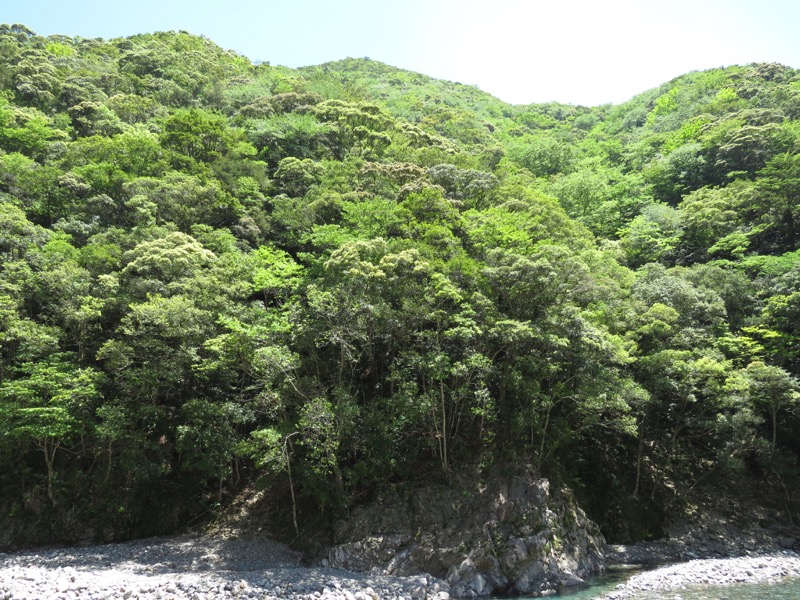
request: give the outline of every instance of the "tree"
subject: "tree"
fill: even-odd
[[[330,138],[333,134],[331,123],[321,122],[314,114],[286,113],[247,123],[247,135],[259,152],[259,156],[273,167],[277,167],[281,160],[290,157],[317,160],[328,157],[333,154],[330,148]]]
[[[474,170],[460,169],[450,164],[444,164],[428,168],[428,173],[432,181],[444,188],[448,197],[461,201],[466,207],[479,209],[484,208],[491,202],[492,193],[500,183],[493,174]]]
[[[705,345],[718,332],[724,327],[725,307],[723,300],[715,290],[699,285],[695,286],[681,269],[667,269],[660,265],[651,264],[643,267],[637,272],[637,279],[632,288],[634,297],[644,302],[646,306],[653,307],[658,303],[673,309],[677,312],[677,321],[672,316],[668,320],[676,325],[675,334],[669,342],[669,346],[675,348],[690,349]]]
[[[276,182],[279,186],[279,190],[294,197],[300,197],[304,196],[322,175],[323,168],[320,164],[309,159],[305,159],[301,160],[295,157],[288,157],[280,161],[280,162],[274,175]]]
[[[771,443],[774,448],[777,442],[778,422],[778,413],[792,413],[800,402],[800,382],[780,367],[770,366],[760,361],[749,364],[743,373],[748,384],[750,397],[755,406],[768,414],[771,424]]]
[[[770,159],[781,152],[785,152],[790,143],[781,127],[773,122],[762,125],[745,125],[729,132],[717,150],[716,157],[716,166],[730,177],[738,172],[751,176],[764,167]]]
[[[20,377],[0,383],[0,411],[4,425],[0,431],[0,437],[20,442],[24,447],[29,444],[41,450],[45,462],[47,477],[47,494],[53,506],[57,506],[56,489],[57,472],[56,461],[60,451],[70,449],[90,433],[94,425],[94,408],[100,397],[101,373],[91,368],[81,369],[76,367],[66,355],[53,354],[46,360],[23,364],[20,369]]]
[[[32,157],[40,157],[50,141],[63,140],[66,136],[60,131],[52,127],[50,121],[45,114],[35,109],[24,109],[11,106],[6,100],[0,98],[0,147],[8,152],[19,152]]]
[[[158,224],[173,224],[185,233],[190,232],[192,225],[203,223],[216,227],[234,225],[241,213],[241,207],[231,195],[223,190],[219,182],[177,172],[171,172],[160,177],[142,177],[125,184],[123,190],[128,199],[126,205],[130,212],[147,211],[134,216],[135,219],[153,220]]]
[[[800,292],[786,289],[786,293],[777,293],[771,296],[767,301],[762,312],[761,326],[752,328],[761,337],[771,359],[794,374],[800,373],[800,331],[798,327],[800,315]]]
[[[189,276],[196,270],[213,262],[216,257],[213,252],[206,249],[192,237],[186,234],[174,231],[165,237],[140,243],[136,247],[125,254],[124,258],[126,265],[121,274],[125,276],[159,280],[165,283],[171,283]]]
[[[792,251],[797,249],[797,240],[796,221],[800,207],[800,155],[787,153],[782,153],[770,159],[758,173],[761,177],[758,184],[759,188],[768,192],[769,196],[766,204],[774,204],[770,211],[778,213],[773,218],[776,223],[784,241],[783,251]]]
[[[47,58],[37,53],[32,53],[17,64],[14,85],[18,96],[22,101],[44,110],[48,110],[58,95],[59,82],[55,68]]]
[[[570,170],[574,157],[574,149],[568,144],[554,137],[536,136],[526,136],[512,146],[509,151],[510,157],[526,168],[537,177],[544,177],[561,173],[566,173]]]
[[[199,350],[213,329],[213,317],[209,312],[199,309],[191,299],[179,294],[168,298],[151,295],[147,301],[130,305],[129,313],[122,319],[116,336],[101,346],[97,356],[119,387],[119,393],[130,402],[149,403],[158,406],[171,406],[180,405],[194,395],[196,379],[194,368],[200,362]]]
[[[98,102],[84,101],[69,108],[68,113],[72,120],[73,127],[78,135],[85,136],[93,136],[99,134],[109,136],[123,132],[123,123],[111,109]]]
[[[675,209],[663,204],[651,204],[643,209],[641,214],[635,218],[619,232],[620,236],[620,244],[625,254],[628,266],[634,268],[654,262],[670,263],[679,241],[682,227],[680,215]]]
[[[660,486],[673,487],[678,481],[688,490],[714,470],[718,456],[712,449],[715,444],[725,445],[729,439],[713,440],[719,432],[720,421],[730,408],[731,394],[731,364],[714,351],[662,349],[640,358],[637,364],[638,380],[653,399],[646,407],[646,418],[649,424],[648,431],[653,438],[650,452],[657,458],[661,481],[656,481],[652,491],[653,498]]]
[[[355,104],[339,100],[326,100],[306,109],[321,121],[330,124],[332,132],[330,147],[336,159],[343,160],[350,152],[370,159],[379,157],[392,142],[391,138],[387,133],[393,126],[393,120],[377,105],[364,102]]]
[[[202,109],[179,109],[165,120],[160,138],[163,146],[197,161],[207,163],[212,162],[222,156],[232,145],[234,134],[229,130],[226,120],[221,116]]]
[[[28,220],[23,211],[9,202],[0,201],[0,255],[6,261],[12,261],[23,258],[28,250],[39,245],[43,245],[49,236],[48,232],[40,226],[35,225]]]
[[[692,260],[702,260],[712,253],[721,253],[724,249],[720,242],[729,236],[741,231],[742,239],[741,244],[728,250],[727,254],[735,258],[741,258],[750,245],[750,239],[744,229],[743,209],[747,206],[745,185],[737,183],[723,188],[703,188],[685,196],[679,207],[683,218],[684,230],[681,232],[683,251]]]
[[[214,401],[203,399],[191,399],[180,407],[175,429],[176,437],[176,449],[179,455],[180,467],[184,473],[197,476],[201,481],[217,479],[218,500],[221,501],[222,487],[226,479],[230,477],[233,471],[233,461],[239,439],[237,427],[253,420],[252,413],[248,408],[234,402]]]
[[[603,203],[610,200],[610,189],[605,179],[598,174],[587,170],[581,170],[558,178],[552,186],[551,193],[558,198],[565,210],[570,216],[579,220],[588,226],[594,228],[596,219],[595,214]]]
[[[644,174],[656,199],[674,205],[678,203],[684,195],[700,188],[707,184],[714,182],[702,144],[696,142],[683,145],[673,150],[664,157],[660,157],[648,166]]]

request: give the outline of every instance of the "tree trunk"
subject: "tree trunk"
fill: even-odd
[[[547,432],[549,425],[550,416],[553,406],[552,401],[548,406],[546,414],[546,418],[542,431],[540,447],[538,459],[537,464],[537,471],[540,475],[541,471],[541,468],[544,455],[544,451]]]
[[[443,382],[440,381],[440,397],[442,421],[441,442],[441,460],[444,471],[448,472],[448,451],[447,442],[448,430],[446,416],[446,404],[444,386]]]
[[[296,432],[286,436],[284,443],[284,457],[286,462],[292,505],[292,513],[293,523],[296,535],[299,537],[299,530],[297,518],[297,508],[296,497],[294,488],[291,468],[290,451],[290,439]]]
[[[54,462],[56,453],[60,445],[60,441],[49,441],[45,440],[37,444],[43,451],[47,469],[47,494],[54,508],[57,504],[54,494],[54,478],[55,474],[54,467]]]
[[[639,428],[639,437],[637,455],[635,486],[632,495],[634,498],[638,498],[640,483],[641,473],[642,451],[644,439],[644,419]]]
[[[772,427],[772,443],[773,449],[776,445],[777,433],[777,407],[773,406],[771,407]]]

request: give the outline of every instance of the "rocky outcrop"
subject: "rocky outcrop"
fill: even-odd
[[[452,596],[469,597],[499,594],[549,595],[563,588],[583,585],[583,578],[603,570],[603,538],[597,526],[585,516],[567,489],[551,493],[549,482],[528,472],[506,477],[494,476],[481,483],[467,480],[447,486],[429,485],[406,493],[392,492],[381,500],[356,510],[336,530],[336,546],[331,548],[325,561],[328,566],[389,575],[428,574],[447,581]]]

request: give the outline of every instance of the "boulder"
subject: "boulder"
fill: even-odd
[[[483,479],[462,476],[449,485],[430,484],[405,492],[387,492],[381,499],[352,511],[350,518],[338,524],[335,533],[336,545],[329,550],[325,559],[331,567],[391,575],[431,575],[449,584],[449,593],[455,597],[473,597],[500,594],[552,595],[561,589],[582,586],[585,578],[604,570],[604,540],[597,525],[587,518],[567,488],[551,492],[549,481],[535,477],[530,470],[504,476],[494,475]]]

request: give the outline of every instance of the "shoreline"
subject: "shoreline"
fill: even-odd
[[[635,598],[644,593],[653,592],[675,592],[691,587],[773,583],[792,578],[800,578],[800,555],[791,550],[784,550],[776,553],[739,557],[696,559],[660,567],[634,575],[614,590],[598,597],[607,600],[620,600]]]
[[[67,548],[51,548],[0,554],[0,600],[32,600],[42,598],[57,600],[143,600],[147,599],[168,600],[255,599],[308,600],[450,600],[449,588],[445,582],[429,576],[396,577],[303,565],[299,554],[280,543],[260,538],[236,538],[220,535],[185,536],[154,538],[102,545]],[[624,600],[650,593],[679,591],[688,587],[771,582],[800,577],[800,555],[793,550],[761,548],[749,556],[704,558],[672,563],[630,576],[614,590],[597,595],[604,600]],[[673,546],[663,541],[633,546],[609,546],[609,562],[621,566],[621,558],[636,559],[639,564],[655,565],[660,561],[674,561],[674,552],[659,552]]]
[[[153,538],[99,546],[47,549],[0,554],[0,600],[38,600],[42,598],[57,600],[196,600],[262,598],[288,600],[423,600],[446,600],[450,598],[446,585],[430,576],[395,577],[358,573],[329,568],[303,566],[299,554],[282,544],[265,539],[183,535],[169,538]]]

